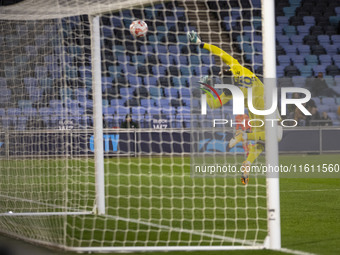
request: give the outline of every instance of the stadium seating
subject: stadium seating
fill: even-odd
[[[189,121],[181,117],[188,111],[190,105],[195,108],[199,108],[199,101],[192,98],[193,90],[187,88],[192,83],[189,77],[216,74],[220,71],[215,65],[215,58],[206,52],[200,51],[196,47],[188,46],[185,32],[196,28],[188,25],[188,21],[183,9],[175,1],[174,10],[170,13],[163,14],[163,19],[158,20],[156,24],[150,25],[146,43],[133,45],[126,38],[133,38],[123,30],[135,17],[136,12],[129,10],[114,14],[110,20],[115,29],[104,26],[102,31],[104,38],[114,38],[106,57],[113,60],[106,67],[106,73],[102,78],[103,105],[106,112],[104,118],[107,126],[118,125],[114,116],[130,113],[137,117],[139,112],[146,116],[149,112],[146,109],[155,114],[165,112],[177,127],[189,126]],[[331,0],[312,2],[305,0],[292,0],[276,2],[277,77],[289,76],[288,80],[279,82],[281,87],[292,85],[304,88],[307,78],[315,76],[319,72],[323,72],[329,86],[338,91],[340,87],[339,77],[340,73],[340,37],[336,30],[340,20],[340,6]],[[92,108],[91,91],[91,66],[89,61],[83,62],[81,66],[75,66],[77,57],[84,53],[84,47],[76,45],[67,45],[63,60],[67,64],[65,70],[57,65],[59,48],[54,49],[56,55],[50,54],[43,57],[41,63],[33,67],[33,71],[23,78],[24,91],[7,85],[7,80],[14,80],[18,75],[18,71],[14,66],[5,65],[3,69],[3,78],[0,78],[0,108],[12,99],[15,101],[13,108],[0,112],[3,127],[17,125],[19,130],[24,130],[27,123],[26,114],[40,115],[50,129],[59,121],[53,114],[63,112],[67,107],[70,111],[69,115],[79,115]],[[234,11],[226,13],[218,8],[222,3],[218,0],[209,2],[209,8],[215,11],[220,11],[220,15],[223,19],[225,31],[230,33],[235,45],[240,45],[246,63],[253,67],[256,72],[261,73],[262,65],[262,49],[260,27],[259,13],[251,14],[254,19],[251,24],[248,19],[243,17],[247,12]],[[39,56],[39,50],[48,43],[48,33],[43,31],[51,31],[57,27],[49,26],[34,38],[31,45],[26,45],[21,53],[14,57],[15,63],[26,64],[31,56]],[[85,86],[62,89],[56,86],[56,81],[63,76],[64,71],[68,80],[80,80]],[[4,41],[10,43],[20,35],[27,33],[25,26],[16,26],[12,35],[7,36]],[[155,6],[156,10],[148,9],[144,11],[145,18],[152,18],[158,15],[158,8],[164,8],[161,4]],[[72,39],[73,34],[66,25],[67,19],[64,19],[65,35]],[[90,124],[91,119],[85,116],[75,121]],[[240,8],[247,1],[235,1]],[[55,91],[56,98],[50,97],[48,91]],[[244,34],[236,33],[242,26]],[[327,105],[336,102],[326,99]],[[249,45],[253,38],[256,43]],[[190,54],[199,51],[200,55]],[[115,56],[110,55],[113,49]],[[9,120],[6,116],[14,117]],[[24,99],[20,95],[27,95]],[[68,99],[72,100],[65,104]]]

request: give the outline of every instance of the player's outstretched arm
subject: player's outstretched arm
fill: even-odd
[[[217,56],[221,57],[224,63],[231,66],[234,65],[239,65],[239,62],[227,53],[218,47],[214,45],[206,43],[202,43],[200,39],[195,31],[192,31],[187,33],[188,38],[190,42],[195,43],[200,45],[200,47],[205,49],[209,51],[213,54]]]

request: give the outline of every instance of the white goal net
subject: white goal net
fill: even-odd
[[[74,251],[242,249],[262,249],[268,234],[268,219],[266,178],[252,178],[247,186],[241,184],[239,175],[210,177],[193,175],[190,168],[194,160],[214,164],[222,162],[239,167],[245,159],[248,145],[240,144],[231,150],[226,145],[233,136],[235,127],[212,130],[210,125],[212,117],[233,118],[230,102],[216,111],[208,110],[208,115],[201,115],[201,89],[199,81],[207,75],[212,86],[224,66],[220,57],[188,41],[187,32],[195,30],[203,42],[220,47],[261,78],[262,74],[261,2],[252,0],[214,1],[90,0],[25,0],[21,1],[4,1],[0,9],[0,232],[32,242]],[[129,25],[139,18],[149,25],[146,37],[136,38],[130,34]],[[263,153],[257,162],[265,162]]]

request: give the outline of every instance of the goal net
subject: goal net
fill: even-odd
[[[32,242],[68,250],[81,251],[237,249],[263,249],[268,232],[268,215],[266,179],[253,177],[247,186],[241,184],[240,175],[220,176],[195,175],[191,170],[194,162],[214,164],[222,163],[239,167],[245,159],[247,151],[241,143],[231,150],[226,146],[235,133],[235,127],[211,128],[212,118],[234,119],[230,102],[216,111],[208,110],[207,116],[201,113],[202,87],[199,82],[207,75],[210,86],[220,82],[218,74],[225,67],[220,57],[188,41],[187,32],[196,30],[202,41],[220,47],[257,75],[262,78],[261,2],[252,0],[239,1],[163,1],[141,0],[120,1],[96,0],[55,1],[49,0],[26,0],[22,1],[3,1],[0,11],[0,232]],[[130,35],[129,26],[136,19],[144,20],[149,27],[146,37],[137,38]],[[264,154],[256,160],[264,163]]]

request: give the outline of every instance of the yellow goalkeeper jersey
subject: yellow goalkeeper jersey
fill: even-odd
[[[256,110],[264,110],[264,85],[255,74],[248,69],[240,65],[238,61],[227,53],[216,46],[210,44],[204,43],[203,48],[206,49],[215,55],[221,57],[224,63],[230,66],[230,71],[233,73],[235,82],[237,83],[239,87],[242,91],[244,95],[245,101],[245,107],[248,108],[247,102],[248,90],[249,87],[252,87],[253,95],[253,104]],[[209,98],[207,101],[208,105],[212,108],[217,108],[221,107],[219,100],[213,100]],[[225,95],[223,92],[220,96],[223,105],[226,103],[233,98],[231,95]],[[249,119],[264,119],[264,116],[255,115],[249,111]]]

